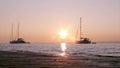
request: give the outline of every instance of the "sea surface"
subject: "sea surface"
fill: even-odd
[[[39,44],[32,43],[30,44],[0,44],[0,51],[18,52],[19,51],[26,52],[41,53],[54,55],[61,56],[70,56],[68,55],[77,56],[83,56],[89,58],[87,59],[91,59],[90,60],[86,62],[89,63],[101,66],[114,68],[119,68],[120,66],[120,43],[105,43],[89,44],[78,44],[62,43],[56,43],[58,44],[54,43],[55,44],[48,43],[50,44],[46,43],[39,43]]]
[[[0,51],[9,51],[13,52],[18,51],[26,51],[40,53],[56,54],[56,55],[61,53],[61,52],[65,51],[66,54],[71,55],[93,55],[108,56],[114,56],[112,57],[116,56],[120,57],[120,43],[105,43],[89,44],[71,44],[67,43],[69,44],[65,43],[51,44],[43,43],[39,44],[35,44],[31,43],[32,44],[0,44]]]

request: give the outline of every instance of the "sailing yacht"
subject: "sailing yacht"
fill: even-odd
[[[17,39],[15,40],[13,40],[13,23],[12,26],[12,41],[11,39],[10,44],[14,44],[27,43],[31,43],[29,42],[24,41],[24,39],[19,37],[19,23],[18,26]]]
[[[75,43],[80,44],[91,44],[92,43],[90,39],[89,38],[85,38],[81,36],[82,32],[81,28],[82,28],[81,24],[82,22],[82,18],[80,16],[80,30],[79,28],[80,32],[79,36],[80,34],[80,39]]]

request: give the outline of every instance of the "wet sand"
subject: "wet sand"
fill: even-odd
[[[116,60],[109,58],[104,57],[101,59],[102,58],[98,58],[94,57],[96,58],[86,57],[80,56],[70,55],[64,56],[45,54],[40,53],[24,52],[20,51],[18,52],[14,52],[0,51],[0,68],[119,68],[120,66],[119,67],[120,61],[119,62],[120,58],[118,56],[117,60],[115,59]],[[104,62],[111,62],[113,64],[115,65],[109,65]],[[100,57],[102,56],[97,56]],[[102,63],[104,64],[99,64]]]

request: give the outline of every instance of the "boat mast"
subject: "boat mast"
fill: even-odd
[[[13,25],[12,23],[11,35],[11,40],[13,40]]]
[[[82,18],[80,16],[80,42],[81,40],[81,28],[82,28],[81,24],[82,20],[81,22]]]
[[[17,34],[17,38],[19,38],[19,22],[18,25]]]

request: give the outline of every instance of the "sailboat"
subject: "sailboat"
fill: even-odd
[[[13,40],[13,23],[12,25],[12,31],[11,29],[12,37],[12,41],[11,39],[10,44],[14,44],[27,43],[31,43],[29,42],[24,41],[24,39],[19,37],[19,23],[18,26],[18,30],[17,35],[17,39]]]
[[[80,32],[80,35],[79,33],[80,37],[79,40],[75,43],[80,44],[91,44],[92,43],[90,39],[89,38],[85,38],[81,36],[82,32],[81,28],[82,28],[81,24],[82,22],[82,18],[80,16],[80,30],[79,28]]]

